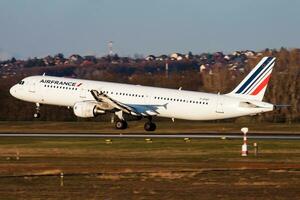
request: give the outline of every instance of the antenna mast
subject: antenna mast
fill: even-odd
[[[114,52],[113,54],[113,41],[109,41],[108,46],[108,52],[109,50],[108,54],[109,56],[113,56]]]

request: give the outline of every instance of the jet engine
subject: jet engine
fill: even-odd
[[[75,103],[75,105],[73,107],[73,111],[75,115],[79,117],[86,118],[96,117],[96,116],[101,114],[105,114],[105,111],[100,109],[96,103],[92,102],[77,102],[79,103]]]

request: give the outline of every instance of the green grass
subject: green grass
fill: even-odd
[[[143,128],[144,121],[133,122],[129,122],[129,129],[123,130],[115,130],[114,125],[109,122],[42,122],[37,121],[33,122],[0,122],[0,133],[6,132],[23,133],[49,133],[47,132],[56,133],[114,133],[146,133]],[[154,132],[157,134],[165,133],[163,134],[174,133],[199,133],[204,132],[223,133],[227,133],[234,132],[239,133],[242,127],[249,127],[250,132],[269,132],[278,133],[282,132],[287,133],[291,133],[300,134],[300,124],[293,124],[271,123],[219,123],[199,122],[176,120],[174,124],[171,120],[169,121],[161,121],[157,122],[157,130]]]
[[[106,144],[105,139],[99,138],[24,138],[20,137],[16,138],[5,137],[0,139],[0,147],[2,155],[12,151],[19,151],[19,153],[26,157],[27,153],[30,156],[47,156],[56,157],[52,153],[55,152],[57,157],[64,157],[83,156],[87,157],[97,155],[107,158],[111,155],[121,157],[131,157],[136,160],[138,157],[145,158],[153,158],[157,159],[174,158],[183,158],[216,159],[216,161],[225,159],[246,160],[240,157],[240,152],[242,141],[240,140],[202,139],[192,139],[190,143],[186,143],[181,139],[153,139],[153,143],[148,143],[143,139],[113,139],[111,144]],[[249,148],[250,152],[253,152],[252,142],[258,142],[259,150],[262,154],[260,158],[255,158],[251,155],[248,159],[261,159],[260,161],[274,157],[277,158],[276,161],[284,161],[287,159],[294,159],[294,161],[300,161],[300,141],[278,140],[249,140]]]
[[[0,199],[176,199],[237,199],[243,195],[243,199],[275,199],[292,199],[300,194],[300,141],[280,140],[249,140],[249,157],[240,157],[242,140],[203,139],[193,139],[188,144],[181,139],[153,139],[153,143],[148,143],[143,139],[113,139],[112,144],[106,144],[105,139],[97,138],[22,138],[2,137],[0,141]],[[254,157],[252,145],[256,141],[259,146],[259,155]],[[62,171],[64,174],[63,187],[59,175]],[[15,158],[19,153],[19,161]]]

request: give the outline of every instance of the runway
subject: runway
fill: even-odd
[[[205,139],[240,139],[244,136],[242,134],[238,135],[239,134],[71,134],[65,133],[67,134],[59,133],[60,134],[52,133],[43,134],[35,133],[26,133],[22,134],[18,133],[1,133],[0,137],[34,137],[69,138],[176,138]],[[257,134],[251,135],[250,133],[247,137],[250,139],[267,139],[290,140],[300,140],[300,135],[284,134]]]

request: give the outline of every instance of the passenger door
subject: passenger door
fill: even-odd
[[[33,81],[29,83],[29,92],[34,93],[36,92],[36,83]]]
[[[224,113],[223,106],[223,100],[222,96],[218,93],[217,102],[216,109],[216,113],[222,113],[220,114]]]
[[[79,88],[80,92],[80,98],[85,99],[87,95],[87,91],[88,92],[86,88],[82,87]]]

